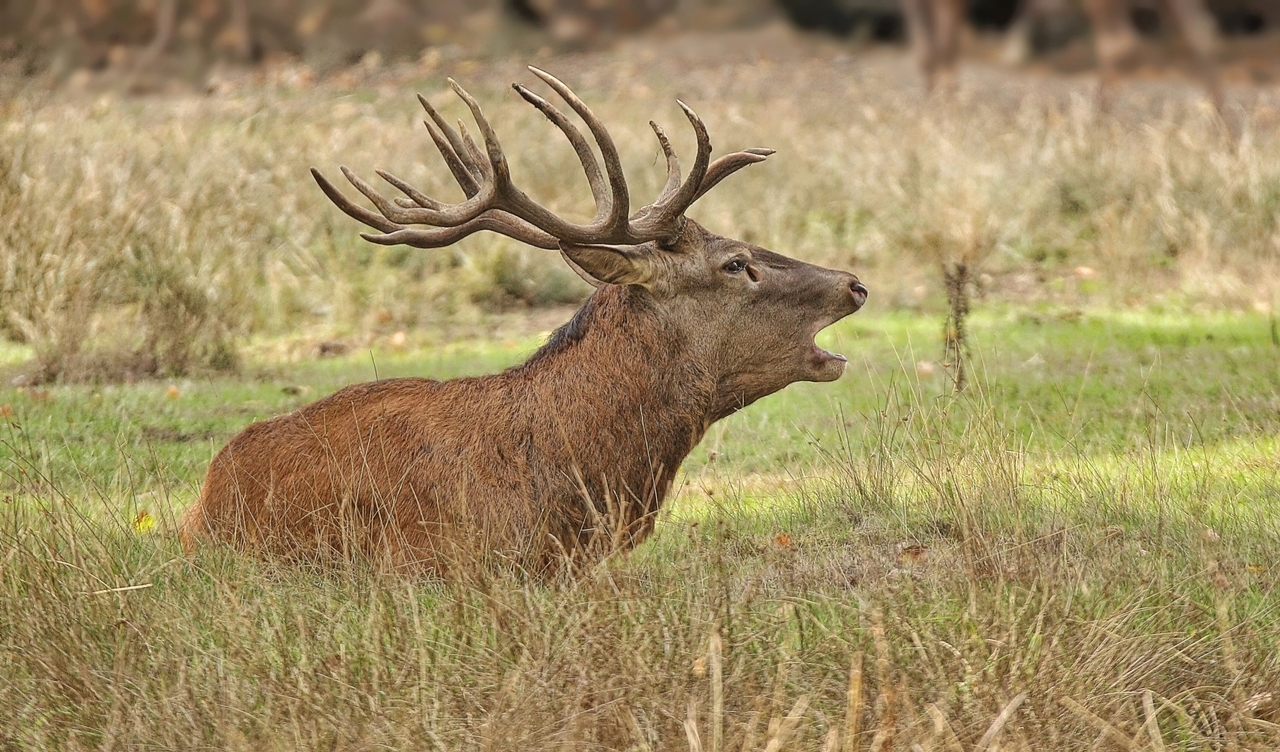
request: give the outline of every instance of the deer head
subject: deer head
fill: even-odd
[[[545,71],[530,68],[585,121],[603,160],[603,171],[588,140],[559,108],[518,83],[514,91],[544,114],[567,138],[578,157],[595,200],[596,216],[586,224],[572,224],[549,211],[514,186],[499,139],[474,98],[450,79],[452,88],[470,109],[483,139],[483,149],[460,123],[460,132],[451,128],[424,97],[418,97],[429,118],[423,123],[467,199],[451,206],[428,196],[383,170],[377,174],[405,195],[390,200],[344,166],[341,172],[379,210],[375,213],[351,201],[317,170],[311,172],[323,191],[343,212],[380,232],[361,234],[369,242],[440,248],[481,230],[496,232],[540,248],[557,251],[584,280],[599,288],[624,288],[606,294],[625,295],[630,303],[654,313],[664,333],[685,348],[681,356],[715,379],[715,395],[706,418],[707,424],[795,381],[831,381],[843,374],[846,358],[819,348],[813,341],[818,331],[863,307],[868,292],[855,275],[811,265],[747,243],[712,234],[684,215],[690,206],[727,176],[774,153],[772,149],[752,148],[710,160],[712,148],[705,125],[689,107],[678,101],[697,137],[697,152],[690,174],[682,179],[680,162],[662,128],[650,122],[666,160],[667,180],[657,200],[633,213],[616,146],[598,118],[566,85]]]

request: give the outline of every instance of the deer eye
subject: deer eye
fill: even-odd
[[[725,264],[722,268],[727,274],[737,274],[742,272],[748,268],[748,262],[742,259],[733,259]]]

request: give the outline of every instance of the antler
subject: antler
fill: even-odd
[[[690,205],[730,174],[775,153],[770,149],[755,148],[729,154],[709,163],[711,144],[704,124],[688,106],[676,100],[691,123],[697,139],[697,154],[690,175],[682,181],[679,160],[662,128],[650,121],[667,163],[667,182],[657,200],[629,216],[629,194],[617,150],[606,128],[568,86],[546,72],[530,66],[529,70],[545,82],[584,120],[604,159],[603,172],[588,141],[561,110],[520,84],[512,84],[517,93],[546,116],[565,135],[578,156],[597,206],[593,221],[580,225],[564,220],[534,201],[512,183],[508,164],[497,137],[476,100],[450,78],[449,84],[470,110],[485,144],[482,151],[459,120],[459,132],[451,128],[423,96],[418,97],[429,118],[423,124],[467,198],[453,206],[430,198],[395,176],[378,169],[377,174],[407,196],[389,200],[344,166],[340,168],[347,180],[377,207],[378,214],[351,201],[315,168],[310,171],[324,193],[344,212],[382,234],[361,233],[365,240],[384,245],[404,244],[424,248],[444,247],[480,230],[494,231],[539,248],[556,249],[561,242],[597,245],[636,245],[653,240],[668,242],[678,237],[684,226],[684,214]],[[407,225],[428,225],[427,230]]]

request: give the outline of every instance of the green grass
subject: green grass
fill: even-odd
[[[1178,315],[1104,311],[1032,316],[1009,307],[974,316],[972,366],[980,377],[970,394],[953,403],[945,367],[938,363],[940,327],[934,318],[908,314],[853,317],[822,334],[820,344],[851,357],[847,375],[834,385],[796,384],[715,426],[684,467],[694,478],[712,469],[707,455],[716,454],[714,469],[730,476],[787,472],[804,474],[814,465],[828,465],[833,453],[859,454],[883,437],[867,435],[867,429],[885,409],[905,417],[946,404],[950,421],[961,426],[990,409],[999,414],[1001,438],[1035,456],[1068,454],[1100,457],[1140,450],[1164,452],[1280,433],[1280,354],[1267,317],[1247,314]],[[522,361],[541,344],[535,336],[515,341],[466,341],[409,351],[375,347],[328,359],[308,359],[288,366],[266,361],[250,364],[246,378],[224,377],[122,385],[77,385],[2,392],[14,411],[8,438],[15,445],[39,436],[51,475],[69,483],[111,484],[121,449],[144,450],[170,466],[169,480],[193,493],[213,452],[248,423],[286,412],[354,382],[411,375],[442,379],[493,372]]]
[[[414,374],[441,378],[492,371],[524,359],[537,339],[357,351],[335,359],[250,360],[245,377],[165,382],[0,391],[11,412],[0,425],[0,678],[0,739],[17,748],[203,748],[686,749],[689,712],[705,749],[721,727],[725,749],[764,748],[772,727],[788,748],[817,749],[858,719],[857,747],[971,748],[1017,695],[1027,694],[998,735],[1003,748],[1089,749],[1095,743],[1148,747],[1157,733],[1166,749],[1258,748],[1279,742],[1280,628],[1280,440],[1280,357],[1267,316],[1094,311],[1029,314],[994,306],[973,318],[973,385],[952,396],[943,369],[918,366],[941,354],[939,322],[931,316],[855,316],[824,334],[823,344],[850,355],[850,373],[832,385],[797,384],[716,425],[694,452],[650,542],[574,581],[538,584],[484,572],[446,583],[347,570],[280,568],[216,549],[185,559],[171,531],[173,516],[193,500],[209,457],[238,429],[362,379]],[[851,660],[864,672],[859,704],[847,706]],[[133,527],[143,509],[161,521],[153,533]],[[722,639],[719,660],[707,645],[713,631]],[[282,345],[264,341],[253,352],[279,352]]]

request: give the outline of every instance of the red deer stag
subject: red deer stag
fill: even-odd
[[[651,123],[666,161],[667,181],[657,200],[633,213],[616,146],[598,118],[566,85],[545,72],[531,69],[584,120],[604,159],[603,173],[589,142],[558,107],[518,83],[513,88],[569,138],[595,198],[596,214],[587,224],[573,224],[547,210],[514,185],[504,151],[474,97],[450,81],[479,126],[484,145],[450,127],[423,97],[427,130],[467,199],[447,206],[384,171],[377,174],[405,195],[389,200],[345,167],[342,174],[379,209],[376,213],[354,203],[315,169],[311,172],[327,196],[344,212],[379,232],[361,236],[374,243],[437,249],[483,229],[559,253],[573,269],[597,288],[580,310],[525,363],[495,375],[446,381],[407,378],[352,385],[303,409],[247,427],[212,460],[198,503],[180,520],[181,535],[188,551],[203,538],[274,556],[363,556],[393,567],[445,572],[462,557],[506,560],[530,572],[547,572],[566,558],[581,563],[612,547],[629,548],[647,537],[681,463],[713,423],[796,381],[832,382],[844,373],[847,359],[815,345],[816,333],[862,307],[868,291],[853,274],[814,266],[753,245],[715,235],[684,216],[690,205],[733,172],[769,157],[771,149],[747,149],[710,161],[711,143],[701,119],[680,103],[697,137],[697,155],[686,179],[663,129]]]

